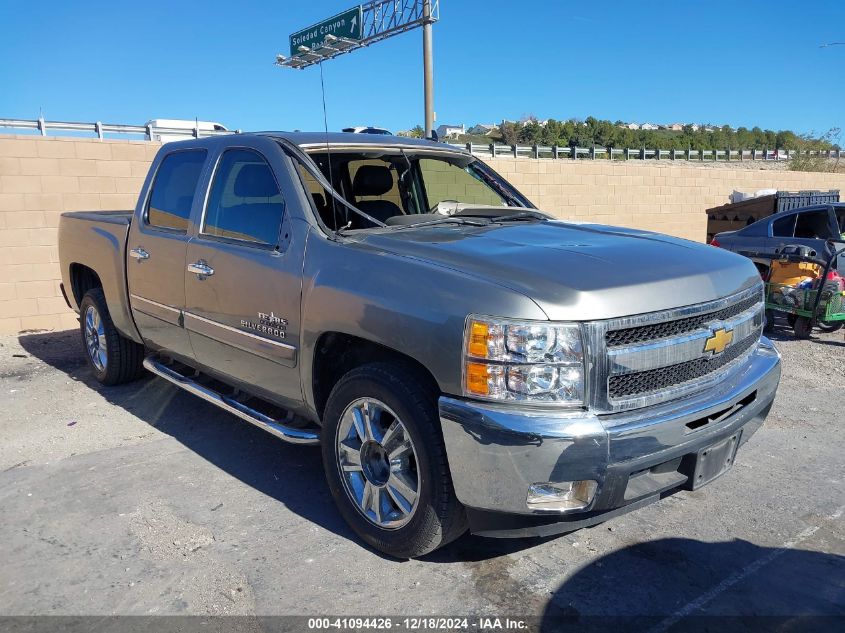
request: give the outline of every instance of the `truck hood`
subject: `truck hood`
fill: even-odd
[[[551,221],[501,223],[481,227],[448,224],[414,229],[400,229],[370,233],[361,240],[369,246],[396,255],[415,258],[463,272],[521,293],[533,299],[552,320],[596,320],[656,311],[710,301],[727,296],[759,282],[759,275],[751,262],[745,258],[715,247],[654,233],[609,226]],[[437,290],[426,288],[424,278],[407,281],[418,284],[421,292]]]

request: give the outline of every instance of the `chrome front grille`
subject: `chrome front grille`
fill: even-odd
[[[742,356],[752,348],[759,341],[759,333],[747,337],[726,350],[723,354],[709,358],[704,357],[664,367],[633,373],[610,376],[608,390],[609,399],[615,400],[659,392],[698,379],[726,366]]]
[[[760,301],[760,296],[752,295],[739,302],[727,306],[717,311],[659,323],[610,331],[605,336],[607,346],[611,347],[634,344],[691,332],[700,328],[712,320],[725,320],[735,316],[757,305]]]
[[[595,361],[590,373],[591,407],[600,412],[613,412],[641,407],[678,398],[712,386],[742,365],[755,348],[761,334],[764,316],[762,286],[758,285],[734,295],[712,302],[665,311],[588,324],[589,339]]]

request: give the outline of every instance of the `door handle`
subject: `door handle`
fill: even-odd
[[[134,258],[139,261],[145,260],[150,258],[150,254],[142,247],[138,247],[130,250],[129,253],[130,257]]]
[[[187,266],[188,271],[197,275],[200,280],[204,279],[214,274],[214,269],[209,266],[206,261],[201,259],[201,260]]]

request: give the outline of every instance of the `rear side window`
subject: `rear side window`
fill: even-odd
[[[798,238],[821,239],[826,239],[833,238],[829,221],[828,211],[826,210],[801,213],[797,214],[797,218],[794,236]]]
[[[772,231],[773,237],[794,237],[795,218],[796,219],[795,213],[777,220],[772,223]]]
[[[148,225],[182,231],[187,230],[194,195],[206,156],[206,150],[190,150],[171,153],[163,159],[156,174],[149,200],[146,217]]]
[[[259,153],[244,149],[233,149],[223,152],[214,179],[201,232],[206,235],[267,245],[276,245],[284,210],[284,201],[270,165]]]

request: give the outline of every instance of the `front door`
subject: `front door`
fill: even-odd
[[[206,149],[179,150],[166,154],[156,167],[151,190],[146,200],[138,203],[144,206],[132,223],[128,240],[126,269],[132,314],[147,346],[189,359],[193,356],[188,335],[182,325],[182,312],[185,301],[184,273],[189,224],[197,186],[207,155]]]
[[[299,325],[302,263],[304,254],[304,237],[294,236],[281,190],[268,160],[256,150],[230,147],[220,156],[197,235],[188,245],[185,276],[186,299],[185,322],[197,361],[208,368],[244,383],[257,393],[283,403],[301,401],[301,389],[298,371]]]

